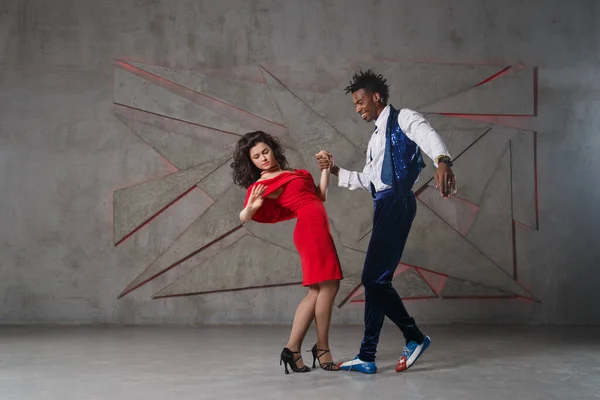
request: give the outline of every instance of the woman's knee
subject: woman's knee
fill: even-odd
[[[326,290],[330,292],[333,291],[337,292],[339,290],[340,282],[339,280],[329,280],[320,283],[320,289],[322,290]]]
[[[340,284],[339,280],[332,280],[328,281],[324,281],[319,283],[319,297],[330,297],[334,298],[339,290],[339,286]]]
[[[318,296],[320,289],[318,284],[314,284],[309,286],[309,290],[307,294],[307,297],[314,297]]]

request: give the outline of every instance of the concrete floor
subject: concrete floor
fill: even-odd
[[[314,370],[306,374],[285,375],[278,362],[278,356],[289,332],[289,327],[255,327],[181,328],[135,327],[0,327],[0,400],[85,399],[134,400],[195,399],[408,399],[412,400],[471,399],[600,399],[600,328],[535,328],[488,326],[432,326],[424,329],[432,338],[432,346],[411,370],[397,375],[393,369],[401,347],[400,337],[395,328],[386,325],[381,340],[378,362],[380,372],[374,376],[350,372],[329,372]],[[334,327],[332,334],[332,350],[337,361],[354,356],[361,338],[361,327]],[[311,331],[304,346],[307,351],[311,346],[315,334]]]

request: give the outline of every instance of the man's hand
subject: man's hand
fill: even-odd
[[[456,185],[455,177],[453,172],[450,166],[444,162],[440,162],[434,176],[436,183],[436,188],[440,190],[441,196],[445,199],[450,198],[452,194],[457,192]]]

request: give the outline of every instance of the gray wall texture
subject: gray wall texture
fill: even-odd
[[[594,297],[600,285],[596,228],[600,226],[599,149],[600,7],[593,1],[508,1],[502,2],[386,1],[340,2],[196,1],[7,1],[0,4],[0,245],[0,323],[96,323],[141,324],[289,323],[305,290],[298,285],[269,287],[299,282],[298,262],[291,243],[292,223],[272,228],[253,224],[239,228],[235,217],[244,193],[230,186],[227,164],[237,134],[260,127],[280,135],[294,165],[316,172],[309,159],[316,148],[332,148],[341,165],[360,166],[370,129],[355,118],[350,100],[340,90],[357,67],[372,67],[385,74],[392,85],[392,104],[422,110],[448,143],[457,161],[460,200],[442,203],[426,185],[432,169],[424,171],[419,184],[419,212],[395,286],[409,299],[406,304],[420,322],[457,322],[598,324],[600,316]],[[368,233],[369,197],[332,187],[327,205],[346,276],[340,302],[356,287]],[[362,319],[362,302],[348,302],[333,314],[336,323],[359,323]],[[477,83],[510,65],[505,76],[474,88]],[[481,114],[478,121],[438,114]],[[353,205],[363,210],[353,219],[345,218]],[[223,292],[181,297],[168,296],[216,290]]]

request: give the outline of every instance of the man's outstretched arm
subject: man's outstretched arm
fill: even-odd
[[[334,164],[333,157],[329,152],[324,151],[316,155],[317,160],[320,170],[330,168],[330,172],[338,178],[338,186],[347,188],[350,190],[362,189],[370,193],[370,181],[367,177],[368,164],[366,165],[362,172],[356,171],[350,171],[342,168]],[[323,152],[326,153],[324,156]]]

